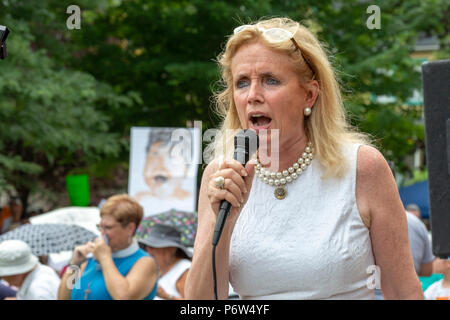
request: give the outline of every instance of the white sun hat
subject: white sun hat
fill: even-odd
[[[0,243],[0,277],[7,276],[22,274],[27,272],[31,270],[36,266],[38,262],[38,258],[32,253],[30,248],[28,244],[23,241],[19,240],[6,240]]]

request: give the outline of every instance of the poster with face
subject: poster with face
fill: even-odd
[[[201,142],[199,128],[185,128],[133,127],[131,131],[130,164],[129,173],[128,194],[136,199],[144,207],[144,216],[149,216],[173,209],[185,211],[195,211],[197,199],[197,176]]]

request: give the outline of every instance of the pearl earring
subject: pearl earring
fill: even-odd
[[[311,108],[308,107],[304,109],[304,114],[305,116],[309,116],[310,115],[312,111],[311,112]]]

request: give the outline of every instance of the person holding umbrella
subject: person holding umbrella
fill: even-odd
[[[53,269],[40,263],[35,255],[31,253],[31,249],[25,241],[17,240],[7,240],[0,243],[0,277],[4,279],[8,284],[19,288],[17,295],[17,300],[56,300],[57,296],[58,287],[60,283],[60,279]]]
[[[147,236],[138,240],[140,247],[155,258],[159,269],[159,277],[157,295],[160,299],[169,300],[180,300],[184,299],[184,287],[188,272],[191,265],[191,252],[182,244],[180,232],[172,226],[161,224],[155,224],[151,229]]]
[[[69,265],[61,280],[58,292],[58,299],[87,300],[110,300],[115,299],[138,300],[150,300],[155,297],[157,285],[157,268],[155,260],[138,247],[137,241],[133,240],[133,236],[143,216],[143,208],[133,199],[126,194],[111,196],[102,207],[100,213],[100,221],[99,228],[103,235],[92,242],[76,247]]]

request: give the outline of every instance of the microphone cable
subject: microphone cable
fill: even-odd
[[[212,268],[213,274],[214,292],[214,299],[217,300],[218,300],[217,287],[217,283],[216,266],[215,259],[216,245],[213,245],[212,252]]]

